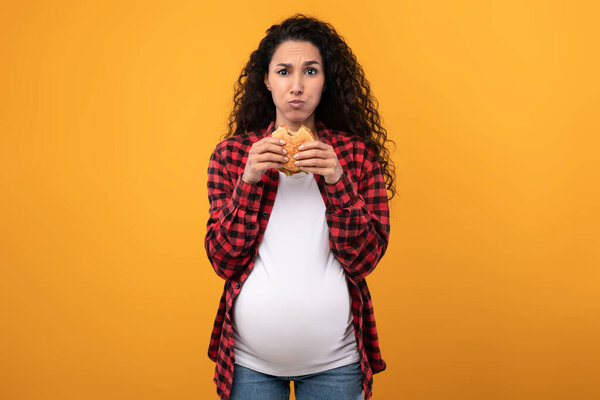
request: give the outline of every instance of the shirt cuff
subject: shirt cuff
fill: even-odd
[[[232,201],[241,207],[249,210],[258,211],[260,207],[261,200],[263,192],[263,183],[261,180],[256,184],[251,184],[242,180],[240,175],[234,188],[232,197]]]
[[[329,206],[336,208],[347,208],[356,202],[358,198],[358,193],[355,186],[346,172],[344,172],[341,178],[334,184],[325,184],[326,195]]]

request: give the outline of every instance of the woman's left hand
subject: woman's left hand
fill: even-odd
[[[333,147],[318,140],[315,141],[308,142],[300,146],[298,154],[292,156],[297,160],[295,163],[301,170],[312,173],[324,176],[326,184],[336,184],[344,173]]]

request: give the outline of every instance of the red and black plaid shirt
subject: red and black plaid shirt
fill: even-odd
[[[275,128],[274,120],[267,128],[229,138],[219,143],[210,158],[208,172],[208,193],[210,206],[205,245],[208,257],[217,275],[225,279],[224,287],[210,340],[208,355],[216,364],[214,380],[221,399],[228,400],[232,387],[234,364],[234,339],[231,310],[235,299],[253,268],[256,255],[271,213],[276,195],[279,176],[276,169],[267,170],[258,184],[252,185],[241,180],[250,147],[255,142],[271,134]],[[361,140],[346,133],[326,128],[321,121],[317,121],[317,134],[320,140],[332,146],[344,171],[342,178],[335,184],[327,185],[321,175],[314,175],[326,207],[326,218],[330,234],[330,248],[343,267],[350,287],[354,328],[361,360],[365,398],[370,399],[372,395],[373,375],[387,368],[380,352],[371,298],[365,277],[372,272],[387,248],[390,229],[386,188],[380,166],[375,155]]]

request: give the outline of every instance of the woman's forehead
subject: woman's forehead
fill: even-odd
[[[307,60],[313,60],[322,63],[321,55],[319,49],[311,43],[307,41],[287,41],[280,44],[276,49],[272,56],[271,63],[291,63],[299,61],[303,62]]]

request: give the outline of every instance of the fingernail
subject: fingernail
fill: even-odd
[[[299,161],[295,161],[294,164],[297,165],[299,164]]]
[[[280,139],[280,143],[283,144],[285,144],[285,141],[282,139]]]
[[[290,159],[288,157],[284,157],[284,161],[288,161]]]
[[[304,145],[302,145],[297,148],[300,150],[304,149]]]
[[[296,153],[293,157],[295,158],[299,156],[299,153]]]
[[[283,152],[283,154],[287,154],[287,151],[284,147]]]

